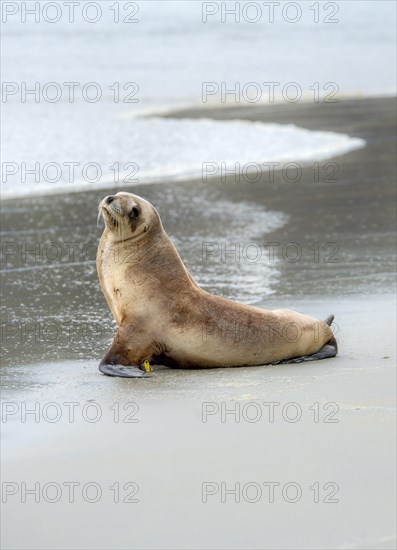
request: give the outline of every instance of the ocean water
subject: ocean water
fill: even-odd
[[[163,118],[157,117],[141,118],[118,116],[113,112],[92,112],[81,116],[78,122],[65,111],[61,114],[38,104],[29,111],[29,121],[19,119],[17,109],[14,116],[6,118],[4,123],[6,138],[3,148],[4,159],[14,159],[8,166],[9,173],[3,179],[3,197],[35,195],[111,187],[119,183],[120,189],[129,188],[132,184],[197,178],[203,186],[214,176],[225,176],[228,171],[237,179],[239,172],[244,181],[254,180],[262,174],[270,174],[270,168],[290,166],[290,178],[294,177],[292,161],[296,167],[313,160],[320,161],[365,145],[364,140],[330,132],[314,132],[291,125],[266,124],[239,120],[225,121]],[[37,128],[51,136],[55,130],[57,138],[37,140]],[[17,135],[14,128],[20,124],[20,131]]]
[[[344,0],[336,2],[318,2],[318,24],[310,1],[297,2],[301,11],[299,20],[293,23],[293,10],[284,11],[289,2],[280,0],[271,23],[262,2],[250,2],[258,7],[258,21],[252,22],[254,11],[244,11],[245,2],[206,2],[178,0],[129,2],[120,1],[120,23],[114,23],[113,1],[102,1],[100,18],[95,24],[83,20],[84,7],[88,3],[82,0],[76,10],[74,23],[69,22],[66,8],[62,8],[60,21],[53,23],[46,22],[41,11],[40,20],[37,24],[32,16],[26,15],[26,23],[21,22],[22,8],[2,25],[4,45],[3,54],[3,79],[13,81],[57,81],[100,82],[104,88],[110,83],[134,81],[139,84],[139,108],[201,101],[202,82],[279,82],[283,84],[294,81],[301,85],[304,93],[312,97],[309,87],[316,81],[321,85],[332,81],[338,85],[341,94],[396,93],[395,47],[396,31],[395,26],[396,4],[388,0]],[[132,12],[132,3],[139,8],[135,15],[136,23],[122,23],[123,16]],[[218,12],[214,15],[202,15],[206,4],[218,5]],[[223,13],[237,5],[237,16]],[[109,98],[113,95],[108,89],[107,94]],[[35,3],[27,1],[30,8]],[[49,18],[55,12],[48,11]]]
[[[284,11],[287,4],[282,2],[275,12],[273,23],[260,1],[246,12],[244,2],[210,3],[183,1],[119,3],[118,24],[112,2],[100,2],[100,13],[95,24],[84,19],[96,17],[86,2],[80,2],[71,23],[63,2],[58,2],[58,12],[40,10],[23,21],[23,3],[32,8],[33,2],[17,3],[17,14],[8,15],[3,25],[2,168],[2,198],[102,188],[114,184],[148,183],[202,177],[204,163],[215,163],[206,174],[220,175],[222,169],[243,168],[251,163],[282,162],[304,162],[327,159],[364,145],[363,141],[344,135],[308,131],[294,127],[237,121],[183,120],[161,118],[161,113],[182,105],[248,105],[289,100],[301,94],[299,101],[342,99],[346,95],[395,94],[394,2],[356,1],[352,2],[318,3],[317,15],[308,1],[299,3],[300,19],[293,23],[294,11]],[[268,82],[274,82],[274,99],[269,94]],[[238,11],[231,16],[224,12],[234,7]],[[216,92],[203,95],[203,87]],[[136,19],[135,23],[122,22],[125,18]],[[214,15],[202,13],[204,9],[215,11]],[[226,92],[231,89],[238,90],[237,96]],[[71,93],[70,81],[74,83],[74,98]],[[36,88],[35,95],[24,92]]]

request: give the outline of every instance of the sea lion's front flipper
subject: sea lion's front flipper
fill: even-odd
[[[142,346],[144,338],[137,338],[136,331],[128,327],[120,327],[116,334],[111,347],[102,360],[99,366],[99,370],[104,374],[110,376],[128,378],[150,378],[148,373],[152,371],[148,359],[150,360],[152,355],[150,346]]]
[[[149,378],[150,376],[146,371],[144,367],[134,366],[127,366],[115,364],[108,364],[103,360],[99,366],[99,370],[104,374],[110,376],[128,378]]]

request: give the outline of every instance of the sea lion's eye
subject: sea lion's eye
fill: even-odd
[[[130,214],[130,218],[135,219],[133,218],[138,218],[139,214],[139,209],[137,207],[133,207]]]

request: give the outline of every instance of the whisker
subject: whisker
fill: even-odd
[[[102,210],[100,206],[99,205],[97,220],[97,228],[99,227],[99,223],[102,216]]]
[[[122,227],[121,219],[123,216],[123,210],[116,205],[112,203],[109,208],[105,208],[108,215],[113,223],[114,229],[121,240],[122,238],[123,240],[125,232],[124,227]],[[106,226],[106,221],[103,212],[103,208],[101,202],[98,207],[97,226],[99,228],[99,223],[102,216]]]

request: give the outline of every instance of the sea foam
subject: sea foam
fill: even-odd
[[[5,127],[13,125],[3,146],[3,171],[2,198],[83,191],[111,187],[130,190],[133,185],[195,179],[205,183],[210,182],[212,176],[223,176],[228,170],[237,181],[241,172],[247,181],[271,170],[284,168],[287,163],[295,163],[299,166],[314,161],[323,161],[365,146],[365,140],[331,132],[312,131],[294,126],[237,120],[184,119],[153,117],[127,117],[113,111],[101,112],[95,109],[81,118],[68,115],[68,109],[58,110],[37,105],[28,109],[28,123],[24,124],[24,116],[12,117],[12,105],[9,105],[4,122]],[[21,125],[18,132],[14,126]]]

